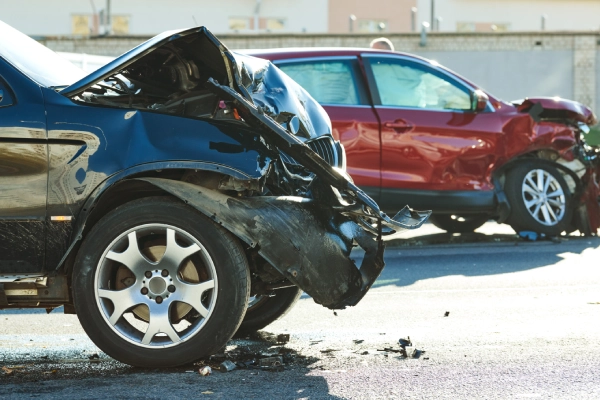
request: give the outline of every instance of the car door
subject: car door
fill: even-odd
[[[376,200],[379,198],[380,184],[380,171],[381,153],[379,133],[379,121],[370,103],[366,89],[366,85],[358,63],[357,56],[340,56],[281,60],[275,61],[276,65],[302,86],[324,107],[332,122],[333,134],[334,138],[341,141],[345,148],[347,157],[347,170],[357,184]]]
[[[382,162],[382,187],[381,204],[384,209],[392,209],[401,203],[408,202],[416,207],[447,211],[467,207],[470,211],[485,210],[494,207],[494,197],[490,174],[496,160],[497,143],[502,135],[502,120],[489,103],[483,111],[477,112],[472,107],[474,89],[446,71],[427,61],[415,58],[389,55],[362,54],[377,113],[381,122]]]
[[[43,98],[39,87],[29,80],[0,58],[0,248],[0,273],[28,273],[41,272],[44,268],[47,177],[47,149],[45,116]]]

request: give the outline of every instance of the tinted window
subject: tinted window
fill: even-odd
[[[358,105],[362,104],[354,77],[352,63],[348,60],[333,60],[329,61],[303,62],[278,64],[277,66],[308,91],[315,100],[322,104],[341,105]]]
[[[471,110],[470,90],[435,70],[424,65],[403,60],[381,59],[371,59],[370,63],[373,76],[379,95],[381,105],[420,108],[436,110]]]

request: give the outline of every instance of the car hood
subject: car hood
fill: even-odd
[[[163,46],[169,46],[172,41],[177,40],[195,41],[201,46],[203,62],[209,65],[220,78],[221,82],[239,93],[285,127],[294,115],[299,119],[299,135],[308,138],[312,138],[331,133],[331,122],[323,108],[299,85],[267,60],[257,58],[232,52],[205,27],[198,27],[189,29],[164,32],[137,46],[99,69],[60,91],[62,95],[69,97],[75,96],[108,77],[117,73]]]
[[[590,125],[595,125],[597,121],[596,117],[590,108],[578,102],[557,97],[538,97],[534,98],[527,98],[523,100],[518,100],[512,102],[520,112],[528,112],[532,114],[532,117],[545,118],[567,118]]]

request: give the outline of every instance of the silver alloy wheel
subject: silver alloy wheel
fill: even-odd
[[[550,173],[543,169],[536,169],[528,172],[523,181],[522,188],[522,195],[525,207],[533,218],[541,224],[548,226],[553,226],[559,223],[565,215],[566,209],[566,199],[565,194],[558,180]]]
[[[163,224],[148,224],[133,228],[121,234],[110,244],[101,257],[95,276],[95,298],[100,311],[108,325],[121,337],[136,345],[149,348],[160,348],[178,345],[198,333],[209,318],[215,306],[217,294],[217,275],[212,259],[202,244],[187,232],[179,228]],[[157,255],[157,248],[162,254]]]

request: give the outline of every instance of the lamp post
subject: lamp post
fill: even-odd
[[[411,30],[412,32],[416,32],[417,28],[416,26],[417,22],[417,13],[418,9],[416,7],[412,7],[411,10]]]

